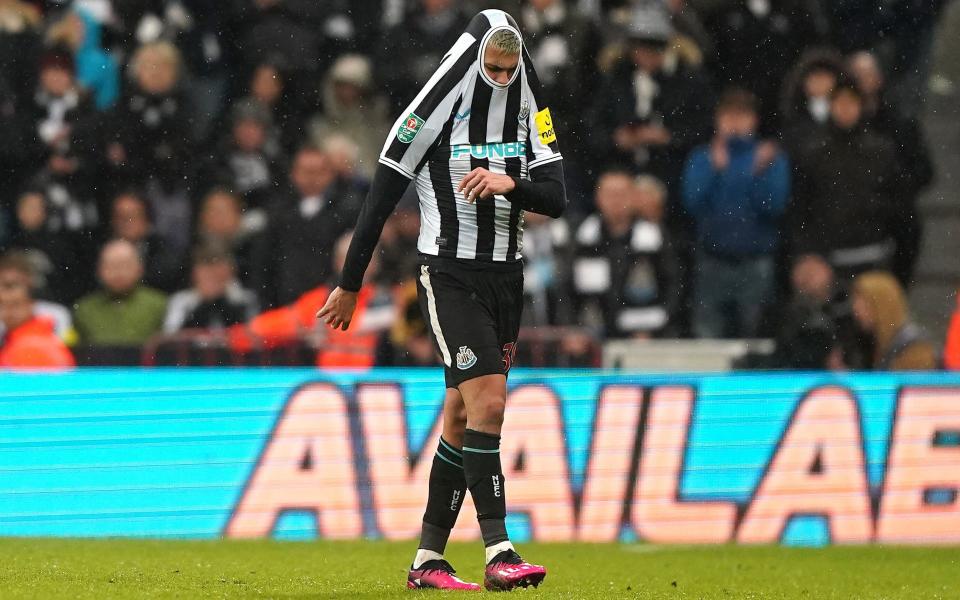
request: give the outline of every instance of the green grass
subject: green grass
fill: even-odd
[[[381,598],[438,596],[437,592],[408,592],[404,589],[405,569],[412,555],[413,544],[377,542],[165,541],[114,540],[0,539],[0,598]],[[768,547],[666,547],[641,545],[525,544],[521,549],[527,558],[546,565],[550,573],[541,588],[512,592],[524,598],[636,598],[691,599],[702,598],[891,599],[960,598],[960,548],[835,547],[820,549]],[[482,553],[478,544],[452,544],[447,555],[465,579],[480,580]],[[461,597],[445,593],[442,598]]]

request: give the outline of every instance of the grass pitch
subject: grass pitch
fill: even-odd
[[[405,590],[405,576],[414,543],[360,542],[191,541],[0,539],[0,596],[4,598],[385,598],[472,597],[476,595]],[[540,588],[512,592],[524,598],[758,599],[960,599],[960,548],[833,547],[820,549],[769,547],[664,547],[643,545],[525,544],[520,549],[526,558],[548,566],[549,575]],[[466,580],[482,581],[482,552],[479,544],[451,544],[447,556]]]

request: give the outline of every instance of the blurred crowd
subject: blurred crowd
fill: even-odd
[[[397,114],[425,82],[476,11],[495,5],[518,19],[556,121],[568,179],[569,211],[558,221],[528,213],[524,227],[526,325],[537,328],[576,326],[593,338],[775,338],[778,351],[747,366],[778,368],[930,369],[960,359],[960,321],[947,348],[912,322],[906,300],[923,232],[916,199],[936,176],[918,120],[933,32],[945,0],[524,0],[483,2],[428,0],[0,0],[0,250],[0,327],[4,328],[0,365],[112,363],[122,355],[97,349],[139,349],[159,335],[214,331],[237,352],[306,337],[315,341],[317,365],[433,365],[435,358],[412,283],[419,215],[411,189],[389,221],[360,297],[357,319],[349,332],[322,332],[312,318],[335,279],[383,143]],[[573,335],[564,341],[573,355],[586,351]]]

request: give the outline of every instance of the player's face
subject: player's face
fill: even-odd
[[[484,53],[483,67],[488,77],[500,85],[505,85],[509,83],[518,67],[520,58],[519,54],[507,54],[497,48],[488,45]]]

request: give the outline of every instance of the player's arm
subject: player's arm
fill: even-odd
[[[317,317],[333,328],[348,329],[357,301],[357,294],[361,287],[364,274],[369,264],[385,223],[393,211],[410,182],[409,178],[388,166],[379,163],[375,173],[370,190],[359,214],[353,237],[349,246],[340,280],[339,286],[331,293],[322,309],[317,313]]]
[[[463,191],[469,203],[495,195],[503,195],[507,200],[525,210],[556,218],[561,216],[567,204],[562,165],[562,161],[553,161],[530,169],[530,180],[491,172],[484,168],[476,168],[463,178],[458,186],[458,191]]]
[[[555,218],[559,218],[565,210],[567,204],[562,161],[554,161],[537,166],[530,170],[530,181],[514,177],[515,189],[504,195],[510,202],[517,205],[524,210]]]

